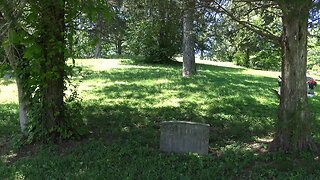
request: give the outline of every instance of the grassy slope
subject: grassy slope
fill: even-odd
[[[13,81],[1,79],[0,120],[0,153],[0,178],[17,179],[69,178],[100,179],[104,177],[111,179],[124,179],[128,177],[136,179],[172,179],[225,178],[249,177],[254,179],[262,177],[266,178],[315,177],[320,174],[317,156],[310,153],[303,153],[292,155],[286,155],[282,153],[266,153],[266,147],[268,143],[268,137],[274,130],[278,101],[269,89],[277,87],[277,73],[257,71],[243,68],[202,65],[204,69],[198,71],[198,75],[188,78],[181,78],[181,64],[169,65],[152,65],[137,63],[130,60],[77,60],[77,65],[82,67],[82,71],[74,78],[74,83],[79,85],[79,95],[83,98],[84,118],[90,133],[81,141],[71,141],[56,145],[31,145],[19,151],[13,151],[8,140],[11,136],[19,131],[16,91]],[[210,140],[210,152],[208,156],[199,157],[191,154],[184,156],[169,154],[165,155],[159,152],[159,128],[160,122],[165,120],[172,120],[195,121],[208,123],[211,127]],[[317,111],[320,107],[319,97],[310,100],[311,109],[315,117],[314,132],[319,128],[319,116]],[[319,133],[314,133],[315,141],[320,142]]]

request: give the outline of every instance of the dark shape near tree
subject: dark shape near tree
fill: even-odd
[[[183,63],[182,76],[186,77],[196,73],[195,54],[195,47],[194,32],[193,17],[195,9],[195,2],[192,0],[187,0],[189,1],[185,2],[184,8],[183,19]]]

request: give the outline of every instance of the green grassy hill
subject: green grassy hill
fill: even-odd
[[[233,179],[288,178],[315,178],[320,175],[320,165],[317,154],[304,152],[303,153],[287,155],[282,152],[276,153],[267,153],[267,147],[272,138],[277,117],[278,98],[272,93],[271,89],[277,89],[277,77],[280,73],[253,70],[244,68],[219,66],[211,64],[201,64],[202,68],[198,70],[198,74],[188,78],[181,77],[181,64],[177,63],[170,65],[153,65],[141,63],[132,60],[90,59],[77,61],[76,74],[71,81],[77,86],[78,94],[81,99],[82,111],[74,114],[80,114],[88,128],[88,134],[81,140],[72,140],[55,145],[42,145],[38,144],[28,145],[20,149],[16,149],[20,142],[16,140],[11,140],[19,131],[17,93],[13,79],[0,79],[0,157],[0,179],[133,179],[216,179],[229,178]],[[168,120],[204,122],[210,124],[210,150],[208,155],[200,156],[193,154],[182,156],[171,154],[164,154],[159,151],[160,122]],[[316,142],[320,143],[319,122],[320,97],[309,100],[311,110],[314,116],[313,133]]]

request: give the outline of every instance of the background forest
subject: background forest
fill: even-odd
[[[181,6],[178,1],[150,1],[135,2],[130,1],[114,2],[109,4],[107,17],[103,17],[99,11],[95,20],[90,20],[85,14],[81,14],[72,23],[76,24],[74,31],[76,31],[71,40],[74,58],[95,58],[108,57],[118,55],[139,55],[145,57],[147,61],[154,62],[165,63],[177,57],[181,56],[182,50],[181,46],[183,33],[182,20],[182,12],[179,10]],[[209,8],[203,6],[198,8],[195,14],[195,33],[196,53],[198,58],[214,61],[232,62],[238,65],[258,69],[280,71],[281,63],[281,51],[279,46],[267,38],[254,33],[231,19],[229,16],[217,12]],[[275,16],[277,9],[254,10],[248,13],[249,5],[234,9],[232,3],[229,7],[232,11],[240,16],[245,16],[246,20],[257,26],[269,27],[274,34],[281,34],[281,22],[280,17]],[[308,70],[319,71],[319,48],[318,27],[310,21],[309,25],[311,29],[308,44]]]
[[[98,10],[94,14],[83,12],[78,12],[76,16],[68,23],[68,32],[73,36],[68,36],[67,44],[69,51],[69,56],[73,58],[97,58],[108,57],[118,55],[137,55],[142,56],[148,61],[153,62],[166,63],[178,56],[181,56],[182,50],[182,39],[183,35],[181,2],[172,0],[156,1],[151,0],[143,1],[126,0],[122,1],[109,1],[106,8]],[[267,38],[254,33],[231,19],[230,17],[200,3],[195,13],[194,30],[196,54],[198,58],[214,61],[219,61],[232,62],[238,65],[257,69],[270,70],[280,70],[281,62],[281,51],[279,46]],[[252,10],[249,5],[245,5],[238,7],[236,2],[233,6],[232,1],[228,3],[228,8],[240,17],[256,26],[266,27],[276,34],[281,33],[281,17],[276,15],[278,10],[273,8]],[[319,40],[318,35],[319,29],[317,22],[313,22],[311,17],[309,25],[310,33],[308,44],[308,70],[315,72],[319,72]],[[0,48],[0,56],[4,59],[4,50]]]

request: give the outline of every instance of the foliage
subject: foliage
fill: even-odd
[[[320,55],[319,38],[316,36],[311,36],[313,37],[309,37],[308,44],[308,57],[307,68],[310,74],[312,73],[314,74],[318,74],[319,71],[320,73]],[[311,34],[315,35],[318,31],[318,28],[315,28],[315,29],[311,31]]]
[[[72,54],[74,58],[92,58],[94,54],[95,47],[94,39],[94,35],[92,27],[94,24],[88,20],[89,19],[85,16],[81,16],[74,20],[75,22],[73,23],[79,24],[77,29],[72,35],[72,36],[69,41],[69,50],[72,46]],[[109,49],[110,48],[104,47],[105,49]],[[104,46],[103,43],[102,46]]]
[[[208,17],[208,21],[212,23],[208,25],[211,26],[209,34],[210,50],[208,54],[207,53],[208,58],[218,61],[233,61],[235,64],[247,67],[268,70],[280,70],[281,60],[280,53],[280,47],[278,42],[273,42],[267,38],[254,33],[250,30],[235,22],[229,17],[223,14],[219,15],[211,12],[211,16]],[[235,14],[239,18],[252,24],[256,27],[262,27],[277,35],[281,32],[281,23],[280,18],[275,15],[279,10],[272,8],[254,8],[251,10],[252,7],[248,4],[244,3],[239,5],[230,1],[228,4],[227,8]]]
[[[194,24],[195,28],[195,40],[196,48],[195,46],[196,52],[196,53],[200,54],[200,58],[203,59],[204,59],[205,55],[210,49],[209,44],[208,44],[210,36],[209,34],[210,30],[209,31],[210,27],[209,24],[211,24],[211,17],[210,19],[208,13],[204,13],[203,9],[198,9],[195,13],[195,19],[196,19]]]
[[[0,50],[0,64],[3,65],[3,63],[5,60],[5,53],[3,47],[1,47]],[[2,45],[2,42],[1,43]]]
[[[166,0],[164,1],[156,1],[150,0],[145,3],[138,4],[138,8],[132,7],[128,7],[128,13],[130,13],[128,24],[128,47],[133,55],[140,55],[145,56],[147,61],[152,62],[157,62],[164,63],[168,62],[172,60],[173,56],[181,52],[182,38],[181,30],[182,26],[181,21],[181,13],[178,4],[175,2]]]
[[[54,1],[46,3],[40,3],[37,1],[29,1],[23,6],[21,16],[17,16],[10,27],[2,47],[11,47],[15,54],[11,61],[12,68],[15,72],[17,78],[21,79],[21,87],[23,87],[21,100],[26,101],[28,114],[27,130],[28,138],[27,142],[39,141],[46,142],[53,140],[66,139],[73,137],[78,137],[84,133],[77,129],[82,125],[82,118],[71,119],[72,112],[79,108],[75,99],[75,94],[65,100],[70,100],[74,101],[67,108],[63,98],[65,97],[64,90],[68,87],[64,86],[68,83],[67,77],[72,75],[70,68],[65,63],[67,52],[65,40],[71,41],[74,31],[72,22],[77,16],[79,10],[87,14],[89,18],[96,19],[95,12],[104,8],[105,2],[101,1],[95,1],[97,6],[93,5],[93,1],[88,1],[84,4],[70,0],[66,2],[62,0],[60,1]],[[16,10],[14,6],[14,2],[5,1],[13,9],[6,9],[4,4],[1,4],[1,10],[3,10],[4,16],[12,16]],[[71,10],[66,13],[65,10],[67,7]],[[68,29],[66,29],[66,21],[68,24]],[[11,20],[7,19],[8,23]]]
[[[126,28],[122,18],[120,12],[116,13],[118,8],[106,3],[105,5],[101,6],[98,10],[94,10],[96,13],[94,17],[91,17],[89,13],[93,13],[91,12],[85,13],[85,12],[76,17],[72,19],[72,23],[77,27],[73,27],[74,31],[70,40],[69,48],[73,47],[72,48],[74,58],[93,58],[95,54],[97,43],[101,43],[100,48],[99,46],[100,55],[104,57],[113,52],[116,52],[116,44],[124,38]]]
[[[208,27],[209,33],[208,32],[209,38],[208,42],[209,46],[209,49],[205,56],[208,59],[215,61],[220,61],[231,62],[236,51],[236,49],[234,45],[232,45],[233,39],[234,38],[233,34],[239,29],[235,28],[228,28],[229,24],[233,23],[232,22],[227,16],[223,15],[220,16],[220,18],[217,14],[209,13],[212,15],[209,20],[210,21],[214,23],[209,23]]]
[[[223,179],[236,178],[263,179],[271,179],[275,178],[279,179],[294,178],[301,179],[305,178],[316,179],[319,175],[319,164],[312,153],[304,153],[293,155],[286,155],[282,153],[259,155],[249,151],[241,151],[237,145],[228,147],[221,157],[215,157],[211,155],[200,156],[191,153],[184,156],[169,154],[163,154],[149,146],[142,143],[136,140],[126,141],[122,143],[115,143],[112,145],[104,145],[102,140],[89,139],[85,144],[75,143],[76,148],[72,150],[66,148],[61,150],[63,155],[57,153],[58,147],[41,147],[37,156],[31,159],[22,160],[0,168],[2,178],[29,179],[37,179],[48,178],[57,179],[61,178],[80,179],[84,178],[97,179],[134,179],[138,176],[143,179],[149,179],[150,177],[158,179],[210,179],[214,178]],[[301,162],[294,162],[301,160]]]
[[[77,66],[81,66],[82,70],[71,79],[74,84],[78,84],[79,96],[68,93],[70,98],[77,97],[84,97],[78,101],[83,111],[72,111],[78,113],[82,112],[90,134],[80,141],[72,140],[58,144],[35,144],[26,146],[19,150],[13,151],[8,142],[12,134],[19,132],[16,90],[13,80],[7,79],[1,79],[0,108],[0,179],[44,179],[48,178],[57,179],[65,178],[74,179],[134,179],[138,176],[142,179],[213,179],[236,179],[240,177],[244,179],[301,179],[305,178],[315,179],[320,175],[318,154],[310,152],[303,152],[295,154],[286,154],[282,151],[275,153],[262,152],[268,147],[269,134],[273,132],[278,101],[269,89],[277,87],[277,78],[278,72],[268,72],[242,68],[223,67],[203,64],[203,69],[198,71],[198,75],[187,78],[179,77],[181,64],[171,65],[158,65],[142,64],[137,61],[127,60],[102,59],[100,60],[77,60]],[[160,122],[165,120],[191,120],[210,124],[210,151],[209,155],[200,156],[190,153],[183,156],[170,153],[166,154],[159,152]],[[320,143],[319,124],[319,113],[320,101],[319,96],[309,100],[315,120],[312,126],[313,135],[316,141]],[[4,144],[1,144],[3,138],[7,139]]]

